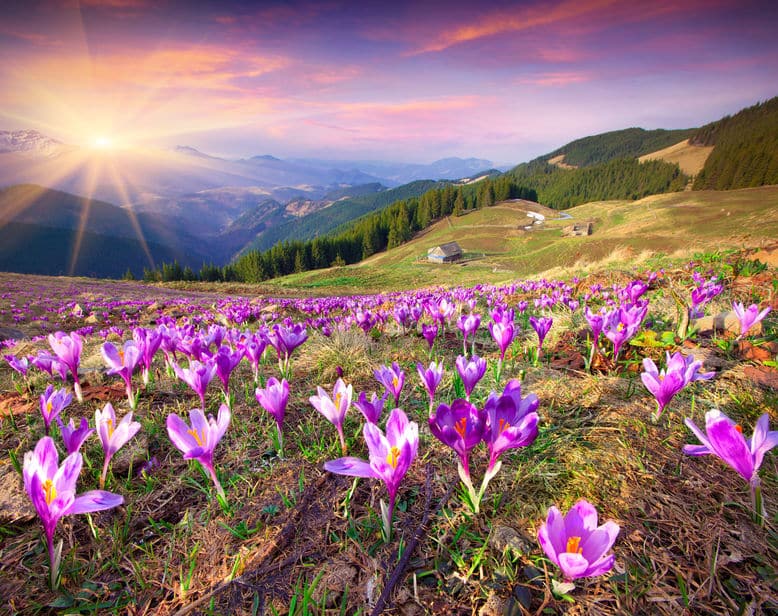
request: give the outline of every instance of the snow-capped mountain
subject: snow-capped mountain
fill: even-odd
[[[0,152],[25,152],[50,157],[59,154],[65,150],[67,146],[63,143],[47,136],[35,130],[19,130],[17,131],[0,131]]]

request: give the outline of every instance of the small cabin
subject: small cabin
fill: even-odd
[[[463,256],[463,250],[456,241],[437,246],[428,250],[427,257],[428,261],[438,263],[449,263],[461,260]]]

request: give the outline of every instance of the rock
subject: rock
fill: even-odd
[[[494,527],[489,539],[489,544],[496,552],[503,553],[507,550],[516,556],[530,552],[533,548],[533,544],[511,527],[500,525]]]
[[[111,469],[114,475],[125,475],[131,466],[134,468],[143,463],[148,459],[148,437],[141,431],[136,434],[124,447],[117,452],[111,463]],[[121,420],[117,416],[117,421]]]
[[[762,362],[772,360],[776,353],[776,343],[772,343],[756,346],[745,340],[741,340],[738,344],[738,355],[743,359]]]
[[[478,610],[478,616],[502,616],[506,611],[508,600],[500,596],[491,591],[488,596],[486,601],[482,607]]]
[[[90,324],[92,325],[97,324],[100,322],[98,318],[95,314],[90,314],[89,316],[85,318],[83,322],[86,324]]]
[[[35,510],[25,491],[22,479],[10,464],[5,463],[0,466],[0,524],[8,524],[30,522],[37,516]]]
[[[760,387],[764,389],[770,389],[778,391],[778,370],[764,366],[747,366],[744,370],[745,376],[755,382]]]
[[[708,334],[727,331],[736,335],[740,335],[740,322],[733,311],[720,313],[714,316],[705,316],[693,321],[693,326],[702,334]],[[748,335],[760,335],[762,331],[762,323],[760,322],[749,328]]]
[[[29,337],[22,331],[14,328],[0,328],[0,341],[3,341],[11,339],[18,340],[23,340]]]
[[[336,606],[340,601],[347,587],[353,588],[355,580],[357,576],[357,571],[355,567],[349,564],[342,562],[329,562],[324,566],[325,572],[312,592],[312,599],[318,604],[324,600],[326,606],[331,608]]]

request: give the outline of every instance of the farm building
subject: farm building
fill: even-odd
[[[463,255],[462,249],[456,241],[442,244],[428,250],[427,257],[429,262],[444,263],[454,262],[461,259]]]

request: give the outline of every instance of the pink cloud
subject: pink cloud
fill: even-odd
[[[576,72],[547,72],[527,76],[517,79],[518,83],[545,86],[557,87],[586,82],[593,80],[592,74]]]

